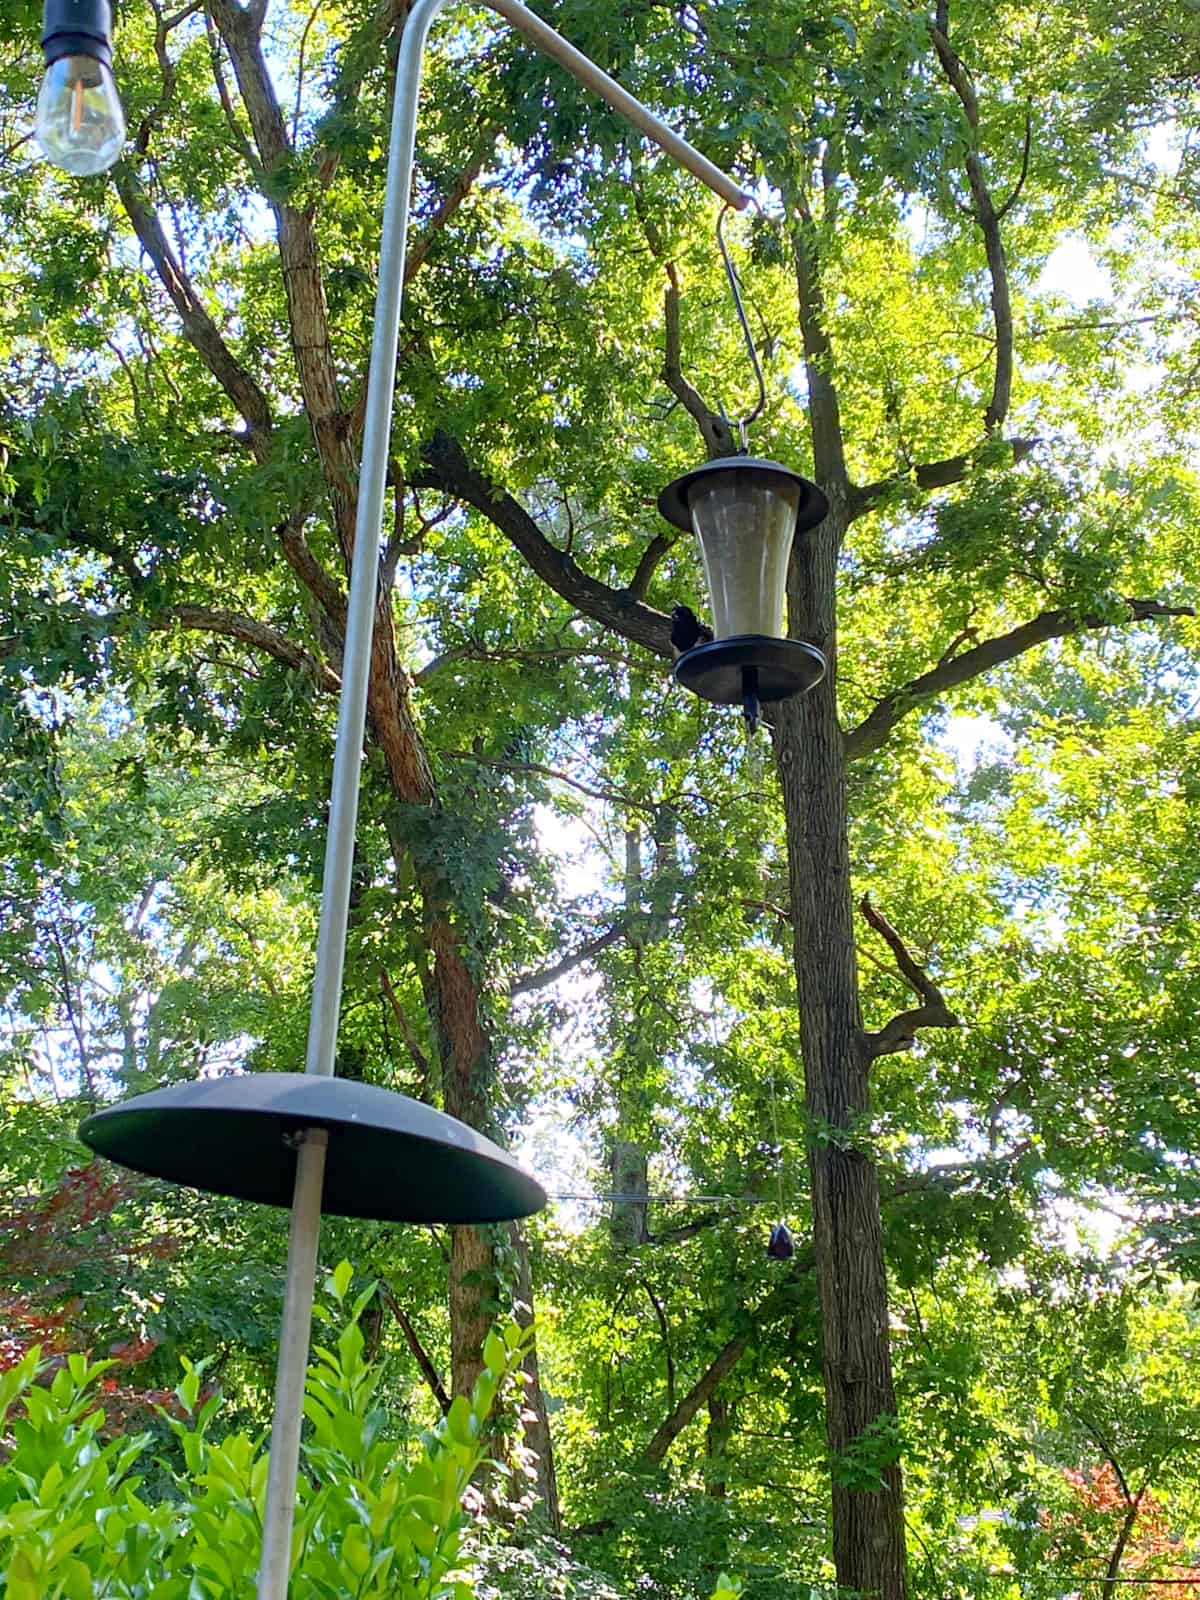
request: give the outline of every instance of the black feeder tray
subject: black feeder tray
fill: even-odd
[[[329,1132],[321,1210],[340,1216],[415,1223],[485,1223],[528,1216],[545,1206],[547,1194],[506,1151],[456,1119],[408,1097],[355,1081],[312,1074],[271,1072],[200,1080],[155,1090],[96,1113],[81,1124],[80,1137],[93,1151],[127,1168],[185,1186],[245,1200],[290,1207],[293,1199],[298,1134],[317,1127]]]
[[[758,699],[764,703],[778,702],[810,691],[824,676],[827,664],[821,651],[803,641],[752,634],[717,640],[693,647],[678,658],[673,670],[677,682],[713,704],[740,705],[747,690],[747,672],[756,673]]]

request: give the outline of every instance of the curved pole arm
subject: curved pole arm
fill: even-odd
[[[424,50],[431,23],[449,0],[416,0],[405,24],[398,57],[379,277],[364,426],[364,446],[361,466],[317,957],[306,1066],[308,1072],[333,1075],[345,949],[384,497],[388,463],[417,116]],[[631,122],[677,162],[735,208],[744,209],[753,198],[518,0],[482,0]]]

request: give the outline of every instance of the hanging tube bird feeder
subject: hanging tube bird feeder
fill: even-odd
[[[739,283],[722,235],[723,210],[718,220],[717,236],[735,305],[758,384],[758,404],[739,424],[742,452],[706,462],[665,487],[658,499],[658,511],[674,526],[697,536],[710,597],[713,638],[684,651],[675,664],[675,679],[701,697],[721,705],[742,704],[751,733],[757,725],[760,702],[772,703],[808,692],[825,676],[826,659],[814,645],[786,637],[784,614],[788,565],[795,536],[818,525],[828,512],[828,502],[820,487],[778,462],[749,456],[746,447],[747,428],[763,410],[766,396],[761,367],[742,301]]]

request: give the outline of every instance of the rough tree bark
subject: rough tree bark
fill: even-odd
[[[873,1162],[855,1146],[855,1125],[868,1115],[870,1050],[862,1026],[856,966],[843,740],[836,712],[835,565],[845,516],[835,497],[831,514],[816,534],[797,543],[789,589],[792,633],[823,649],[831,665],[826,679],[809,697],[781,706],[774,733],[787,828],[795,959],[807,1112],[813,1132],[808,1151],[813,1213],[813,1241],[822,1314],[822,1343],[827,1439],[832,1465],[832,1517],[834,1556],[839,1585],[884,1600],[904,1600],[906,1579],[901,1473],[895,1460],[882,1465],[880,1486],[873,1491],[849,1486],[838,1466],[848,1449],[895,1412],[878,1180]]]
[[[906,1554],[900,1465],[875,1448],[880,1429],[896,1412],[888,1326],[888,1306],[878,1180],[873,1161],[854,1143],[869,1112],[870,1043],[865,1036],[859,998],[850,871],[844,738],[837,713],[837,557],[849,526],[850,486],[821,285],[818,230],[804,193],[792,197],[792,249],[810,400],[810,421],[816,475],[830,502],[829,514],[818,528],[797,538],[788,574],[789,632],[823,651],[828,674],[810,695],[782,704],[773,730],[787,832],[792,922],[809,1140],[813,1240],[822,1317],[822,1355],[831,1474],[833,1551],[838,1584],[876,1600],[905,1600]],[[851,1486],[842,1466],[850,1449],[864,1450],[864,1440],[879,1473],[876,1487]],[[837,188],[823,170],[824,225],[833,225]]]

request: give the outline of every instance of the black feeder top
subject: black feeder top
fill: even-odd
[[[734,471],[758,475],[775,475],[800,486],[796,526],[797,534],[819,525],[828,512],[829,504],[824,492],[814,483],[782,464],[772,460],[744,455],[736,455],[710,460],[677,479],[660,492],[657,503],[660,514],[672,525],[686,532],[693,531],[689,500],[691,488],[710,474]]]
[[[296,1165],[296,1136],[311,1127],[329,1131],[321,1210],[332,1215],[421,1223],[482,1223],[515,1219],[539,1211],[548,1200],[544,1190],[506,1151],[458,1120],[406,1096],[355,1081],[313,1074],[269,1072],[200,1080],[159,1089],[97,1112],[81,1125],[80,1137],[93,1151],[135,1171],[205,1191],[280,1206],[292,1205]]]

